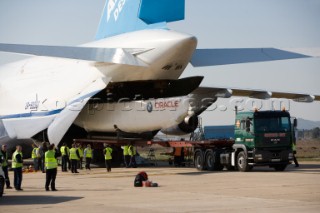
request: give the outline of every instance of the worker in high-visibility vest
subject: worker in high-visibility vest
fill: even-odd
[[[78,161],[78,169],[83,169],[82,163],[83,163],[84,150],[83,149],[81,144],[78,144],[78,147],[77,145],[80,157]]]
[[[63,143],[63,144],[60,148],[61,157],[62,161],[61,166],[62,172],[67,172],[68,165],[67,165],[69,161],[69,153],[70,151],[66,144],[67,143]]]
[[[52,144],[48,146],[48,151],[45,152],[45,161],[46,175],[45,190],[48,191],[49,191],[49,185],[51,185],[51,190],[53,191],[57,191],[56,186],[55,188],[55,183],[57,172],[57,168],[58,164],[57,163],[57,159],[58,151],[55,150],[54,148],[55,148],[54,144]]]
[[[292,140],[293,140],[292,145],[293,156],[293,160],[295,164],[295,167],[299,167],[299,164],[297,160],[295,154],[296,156],[296,142],[298,137],[297,133],[298,135],[298,132],[295,125],[294,125],[293,129]]]
[[[299,164],[295,156],[296,154],[296,145],[295,140],[292,144],[293,158],[294,164],[295,162],[295,167],[299,167]]]
[[[92,151],[91,146],[92,145],[88,144],[84,151],[84,155],[86,160],[85,168],[91,170],[90,166],[92,158],[92,153],[93,149]]]
[[[12,158],[12,167],[14,171],[14,186],[17,191],[22,191],[23,189],[21,188],[22,180],[22,173],[23,161],[22,148],[19,144],[17,147],[16,145],[16,151],[13,153]]]
[[[38,171],[39,170],[38,157],[37,155],[38,151],[38,146],[37,148],[36,144],[32,144],[33,149],[31,154],[32,160],[33,158],[34,167],[34,171]]]
[[[42,142],[41,146],[39,148],[39,155],[38,162],[39,166],[42,171],[42,173],[45,173],[45,152],[48,151],[48,146],[47,142]]]
[[[111,172],[111,168],[112,156],[112,151],[113,151],[111,147],[107,144],[105,144],[104,154],[105,158],[105,162],[107,170],[107,172]]]
[[[71,169],[72,173],[80,173],[77,170],[78,160],[79,162],[80,157],[78,149],[77,149],[75,144],[72,144],[72,148],[70,150],[70,154],[69,158],[71,161]]]
[[[174,166],[178,167],[183,166],[184,156],[184,148],[182,147],[175,147],[173,151],[175,152],[173,152],[174,158]]]
[[[127,168],[129,167],[130,159],[131,156],[129,154],[129,145],[125,145],[120,147],[123,149],[123,158],[125,167]]]
[[[8,158],[7,145],[5,144],[1,146],[1,150],[0,154],[1,153],[3,157],[2,162],[2,169],[4,173],[6,185],[7,190],[8,189],[12,189],[12,187],[10,185],[10,181],[8,173]]]
[[[130,158],[129,168],[130,167],[135,168],[137,167],[135,159],[136,154],[136,150],[135,145],[134,147],[131,143],[128,147],[128,151]]]

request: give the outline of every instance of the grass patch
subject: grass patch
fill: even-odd
[[[299,140],[297,143],[297,153],[296,155],[298,159],[309,161],[313,160],[320,161],[320,139],[302,139],[304,140]]]
[[[307,161],[320,161],[320,139],[302,139],[304,140],[299,140],[297,143],[297,152],[296,156],[298,160]],[[151,147],[154,151],[154,154],[157,161],[168,161],[170,157],[172,159],[173,159],[173,155],[168,154],[173,152],[173,148],[167,147],[163,147],[159,145],[153,145],[150,147],[151,146],[143,147],[138,147],[137,149],[139,153],[142,157],[147,158]]]

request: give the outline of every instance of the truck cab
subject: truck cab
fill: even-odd
[[[286,166],[291,163],[293,158],[292,147],[292,143],[294,139],[293,129],[289,112],[284,110],[282,111],[264,111],[242,112],[237,113],[235,123],[235,142],[233,146],[234,150],[233,155],[233,164],[241,171],[249,171],[254,166],[266,166],[273,167],[276,171],[281,171],[285,170]],[[296,121],[294,123],[296,126]]]

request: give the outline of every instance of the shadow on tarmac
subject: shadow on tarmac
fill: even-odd
[[[308,173],[320,173],[320,161],[319,164],[312,164],[305,163],[299,165],[301,166],[297,167],[296,168],[294,164],[288,165],[285,171],[276,171],[272,168],[270,168],[267,166],[260,166],[262,167],[257,166],[252,169],[249,173],[252,172],[261,173],[270,172],[289,172]],[[221,171],[197,171],[197,170],[194,172],[190,172],[176,173],[180,175],[196,176],[208,174],[226,172],[239,172],[234,170],[230,171],[225,170]]]
[[[249,172],[289,172],[306,173],[320,173],[320,163],[318,164],[313,164],[303,163],[302,165],[301,163],[299,167],[295,167],[295,165],[294,164],[288,165],[285,171],[276,171],[272,168],[266,167],[268,166],[262,167],[254,167],[252,171]]]
[[[176,174],[181,175],[196,176],[203,175],[207,174],[210,174],[214,171],[198,171],[194,172],[188,172],[178,173]]]
[[[26,205],[45,204],[56,204],[71,201],[76,200],[84,198],[83,197],[55,196],[36,196],[28,195],[16,196],[5,195],[7,196],[3,196],[0,200],[0,206],[3,205]]]

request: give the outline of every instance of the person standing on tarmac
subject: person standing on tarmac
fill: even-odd
[[[8,158],[7,145],[2,145],[1,151],[0,155],[1,153],[3,157],[2,162],[2,169],[4,173],[5,177],[6,187],[8,189],[12,189],[12,187],[10,185],[10,181],[8,173]]]
[[[60,152],[62,156],[61,155],[62,161],[61,166],[62,172],[67,172],[67,170],[68,166],[67,166],[69,159],[69,149],[66,144],[67,143],[63,143],[63,144],[60,148]]]
[[[47,144],[46,142],[42,142],[42,144],[39,149],[40,159],[39,157],[39,162],[38,162],[41,168],[43,174],[44,172],[45,174],[45,166],[44,162],[45,158],[45,152],[49,149],[47,148]]]
[[[92,145],[88,144],[84,151],[84,155],[86,160],[85,168],[91,170],[90,166],[92,157],[92,151],[91,146]]]
[[[82,171],[83,167],[82,165],[83,161],[84,151],[81,144],[78,144],[78,148],[80,159],[79,157],[78,164],[78,169],[81,169]]]
[[[21,188],[22,180],[22,173],[23,161],[22,148],[19,144],[17,147],[16,145],[16,151],[13,153],[12,158],[12,167],[14,171],[14,186],[17,191],[22,191],[23,189]]]
[[[37,171],[39,170],[38,157],[37,155],[38,151],[38,147],[34,144],[32,144],[33,149],[31,154],[32,160],[33,158],[34,167],[34,171],[38,172]]]
[[[292,144],[293,156],[293,160],[295,164],[295,167],[299,167],[299,164],[297,160],[295,154],[296,156],[296,144],[295,140]]]
[[[137,167],[135,159],[136,154],[136,150],[135,145],[134,147],[131,143],[128,147],[128,152],[130,157],[130,161],[129,165],[130,169],[132,166],[132,168],[136,168]]]
[[[126,168],[129,168],[130,158],[129,152],[128,148],[129,150],[129,145],[125,145],[121,147],[123,150],[123,156],[124,164]]]
[[[71,161],[71,169],[72,173],[80,173],[77,170],[78,162],[80,158],[79,152],[77,148],[76,149],[76,144],[72,144],[72,148],[70,150],[70,155],[69,157]]]
[[[295,164],[295,167],[299,167],[299,164],[297,160],[295,154],[296,156],[296,142],[298,137],[297,133],[298,135],[298,132],[296,128],[296,125],[294,125],[294,130],[293,139],[292,146],[293,156],[293,160]]]
[[[107,170],[107,172],[111,172],[111,168],[112,156],[112,151],[113,151],[111,147],[107,144],[105,144],[104,154],[105,158],[105,162]]]
[[[51,190],[53,191],[57,191],[56,186],[55,188],[55,183],[57,172],[57,165],[58,167],[57,161],[58,151],[54,149],[54,144],[51,144],[49,147],[47,152],[45,152],[45,159],[46,175],[45,190],[48,191],[49,191],[49,185],[51,185]]]

